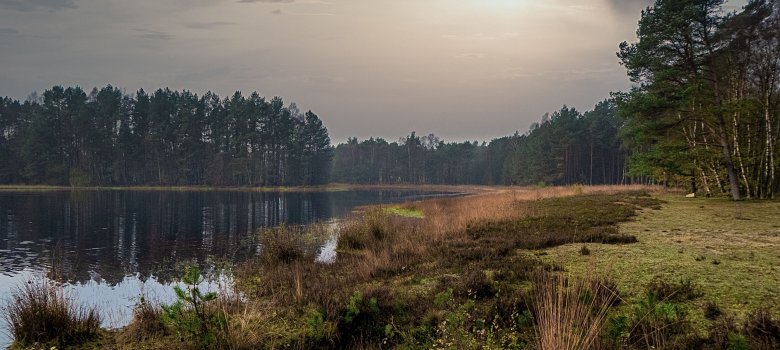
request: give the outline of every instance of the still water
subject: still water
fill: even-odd
[[[19,193],[0,192],[0,302],[4,305],[18,286],[42,275],[56,264],[59,277],[67,282],[66,293],[80,304],[98,307],[104,317],[104,327],[121,327],[129,322],[133,308],[142,294],[169,303],[174,297],[171,287],[179,275],[182,264],[195,263],[204,266],[214,266],[213,261],[238,262],[262,251],[249,237],[259,229],[286,224],[301,224],[330,221],[345,216],[359,205],[401,202],[425,197],[447,195],[442,193],[399,191],[360,191],[295,193],[215,191],[204,192],[116,191],[56,191]],[[327,262],[335,257],[335,237],[322,237],[319,259]],[[213,273],[214,278],[204,289],[231,283],[229,274]],[[6,347],[11,340],[4,325],[0,323],[0,347]]]

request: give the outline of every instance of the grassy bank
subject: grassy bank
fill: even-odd
[[[588,245],[591,255],[579,255],[580,245],[568,245],[545,250],[545,260],[562,264],[566,269],[577,272],[593,269],[604,271],[613,276],[620,289],[633,298],[641,294],[642,287],[659,278],[667,280],[691,280],[703,294],[694,301],[691,315],[700,329],[705,329],[713,323],[704,316],[705,305],[713,301],[723,312],[734,315],[740,323],[755,309],[767,307],[780,312],[780,249],[780,201],[751,201],[735,202],[724,199],[685,198],[678,195],[656,194],[664,202],[659,210],[642,211],[635,220],[620,225],[620,231],[637,237],[638,243],[626,246]]]
[[[149,304],[139,305],[134,323],[124,329],[100,336],[82,346],[123,349],[217,348],[234,349],[275,348],[354,348],[553,349],[602,348],[606,349],[657,348],[771,348],[780,344],[780,320],[775,318],[777,273],[777,215],[780,203],[764,202],[733,203],[719,200],[686,199],[645,187],[571,187],[538,189],[497,189],[464,197],[434,199],[385,208],[369,208],[340,223],[338,257],[332,264],[315,263],[317,247],[309,244],[311,236],[329,234],[327,227],[283,227],[257,233],[263,254],[235,269],[242,300],[223,292],[212,301],[186,292],[176,312]]]

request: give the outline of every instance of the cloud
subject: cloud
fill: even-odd
[[[212,29],[216,27],[228,26],[236,24],[235,22],[221,21],[215,21],[211,22],[193,22],[185,23],[184,26],[188,28],[195,29]]]
[[[168,40],[173,39],[173,35],[165,32],[153,30],[143,29],[134,29],[135,32],[137,32],[136,36],[142,38],[146,39],[161,40]]]
[[[55,11],[59,10],[76,8],[75,0],[0,0],[0,8],[4,8],[18,11],[29,12],[39,10]]]
[[[440,36],[445,39],[456,40],[490,41],[501,40],[509,40],[514,39],[520,36],[520,33],[514,32],[503,32],[505,33],[489,34],[482,33],[466,34],[444,34]]]
[[[296,1],[294,0],[240,0],[237,2],[244,3],[270,3],[274,4],[285,3],[292,3]]]
[[[482,59],[486,57],[487,56],[483,53],[463,53],[456,55],[455,58],[462,59]]]
[[[335,14],[334,13],[322,12],[311,12],[313,13],[305,12],[298,12],[284,11],[281,9],[276,9],[270,12],[270,13],[274,15],[281,15],[302,16],[335,16]]]
[[[14,35],[19,33],[18,30],[17,30],[13,28],[0,28],[0,35]]]
[[[639,15],[640,11],[653,4],[653,0],[606,0],[607,4],[612,11],[618,14],[623,15]]]

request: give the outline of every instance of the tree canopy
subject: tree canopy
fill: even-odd
[[[654,5],[643,12],[637,33],[638,41],[632,44],[622,43],[618,55],[635,85],[631,92],[618,94],[617,99],[626,126],[621,131],[628,146],[632,151],[632,171],[666,179],[690,177],[693,191],[697,190],[696,183],[701,183],[707,193],[728,191],[734,200],[743,197],[771,197],[779,188],[776,173],[780,114],[778,91],[780,80],[780,5],[775,1],[753,0],[740,13],[724,14],[721,0],[657,0]]]
[[[317,115],[310,111],[302,114],[294,104],[285,105],[281,98],[266,99],[255,92],[247,97],[238,92],[225,100],[210,92],[200,97],[191,92],[160,89],[151,94],[141,90],[131,96],[111,86],[86,92],[77,87],[64,88],[56,86],[39,96],[35,94],[23,103],[5,97],[0,104],[0,182],[83,186],[88,185],[264,185],[269,186],[322,184],[329,180],[331,150],[328,132]]]

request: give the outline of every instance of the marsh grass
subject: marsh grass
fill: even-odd
[[[5,320],[16,344],[23,346],[37,344],[46,344],[51,346],[60,347],[74,346],[97,338],[100,334],[101,317],[95,309],[75,305],[67,295],[62,287],[44,277],[38,280],[28,282],[16,290],[5,310]]]
[[[529,305],[535,303],[529,289],[538,273],[559,270],[554,264],[545,263],[525,250],[549,245],[579,242],[625,243],[615,228],[618,223],[631,218],[640,205],[631,202],[642,193],[623,194],[627,187],[552,187],[537,190],[503,189],[462,197],[451,197],[401,204],[398,208],[413,208],[425,216],[411,217],[380,208],[368,208],[338,224],[338,255],[332,263],[316,262],[316,237],[325,231],[318,226],[303,227],[287,226],[257,233],[261,252],[257,257],[237,267],[235,271],[238,286],[246,298],[242,306],[228,312],[223,348],[428,348],[455,344],[467,347],[524,348],[534,343],[536,338]],[[590,303],[614,305],[597,294],[588,294]],[[577,195],[588,198],[573,197],[559,202],[554,198]],[[558,241],[543,242],[555,236],[563,236]],[[569,200],[579,209],[570,211]],[[605,285],[591,282],[586,288]],[[649,190],[633,186],[630,190]],[[562,218],[566,224],[554,223]]]
[[[561,274],[542,273],[535,279],[533,297],[535,312],[535,326],[537,337],[537,347],[542,350],[567,350],[590,349],[595,348],[599,343],[603,328],[610,308],[618,297],[618,293],[613,289],[613,284],[603,283],[603,279],[587,276],[571,277]]]
[[[170,334],[163,320],[163,311],[159,302],[155,300],[151,300],[147,297],[141,297],[139,301],[133,309],[133,318],[129,326],[127,326],[124,333],[131,338],[124,341],[131,341],[136,342],[151,338],[161,337]]]
[[[314,235],[321,233],[322,228],[315,225],[311,227],[306,227],[298,225],[283,225],[278,227],[262,230],[259,234],[261,247],[262,251],[260,255],[261,263],[266,266],[287,265],[299,262],[304,262],[313,261],[316,255],[315,249],[311,245],[311,240]]]

